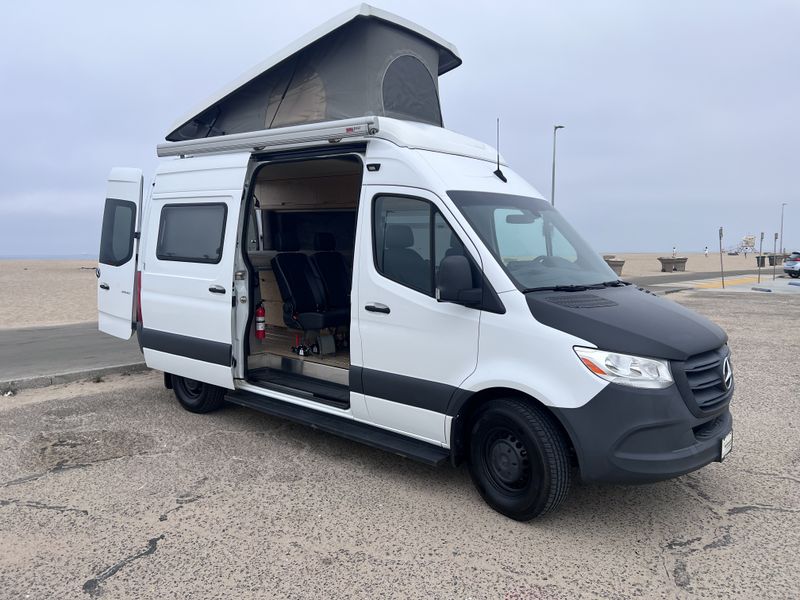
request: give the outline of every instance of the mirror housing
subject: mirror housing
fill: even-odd
[[[482,300],[482,288],[473,288],[472,277],[472,270],[468,259],[463,256],[456,255],[445,257],[440,264],[437,277],[436,298],[438,302],[447,302],[469,306],[475,306],[480,304]]]

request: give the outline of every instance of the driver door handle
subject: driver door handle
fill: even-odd
[[[376,312],[386,314],[390,314],[390,308],[384,304],[378,303],[372,303],[365,306],[365,310],[372,312]]]
[[[213,285],[208,288],[210,293],[221,294],[227,293],[224,287],[219,285]]]
[[[100,283],[99,287],[104,290],[110,290],[110,286],[106,283]]]

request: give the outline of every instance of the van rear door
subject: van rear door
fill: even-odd
[[[245,179],[250,159],[249,152],[164,161],[156,172],[152,195],[142,227],[144,232],[141,254],[141,323],[140,338],[147,366],[165,372],[230,389],[234,388],[232,364],[234,285],[234,259],[239,238],[240,214]]]
[[[133,329],[134,280],[137,262],[136,235],[139,211],[142,199],[143,181],[142,170],[133,168],[113,168],[109,176],[103,219],[97,275],[98,279],[97,297],[99,330],[125,340],[130,339]]]

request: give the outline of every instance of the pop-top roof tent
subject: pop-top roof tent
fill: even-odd
[[[461,60],[455,47],[432,33],[396,15],[362,4],[332,19],[245,74],[176,123],[166,140],[180,141],[366,116],[385,116],[442,126],[437,77],[461,65]]]

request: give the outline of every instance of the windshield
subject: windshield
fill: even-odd
[[[615,282],[619,279],[601,257],[591,249],[588,245],[550,204],[543,200],[525,196],[467,191],[449,191],[448,194],[482,240],[518,287],[524,291],[565,286],[586,286]]]

